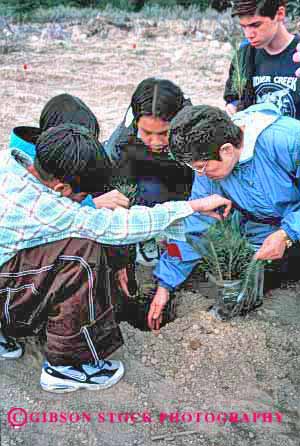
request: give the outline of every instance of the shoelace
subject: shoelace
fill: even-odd
[[[94,362],[96,363],[91,363],[92,366],[94,366],[98,367],[102,369],[105,365],[106,363],[110,368],[112,365],[112,363],[110,361],[106,360],[100,360],[98,361]]]

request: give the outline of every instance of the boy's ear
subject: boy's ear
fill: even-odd
[[[59,193],[63,196],[66,197],[70,196],[73,192],[71,186],[67,183],[58,182],[53,188],[54,190],[55,191]]]

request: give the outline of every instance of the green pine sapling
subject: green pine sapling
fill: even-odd
[[[244,278],[248,267],[253,257],[254,253],[253,249],[245,237],[241,236],[238,226],[231,218],[226,220],[218,222],[211,226],[204,236],[189,238],[189,241],[193,247],[202,257],[200,268],[215,277],[218,282],[222,282],[226,280],[238,280]]]

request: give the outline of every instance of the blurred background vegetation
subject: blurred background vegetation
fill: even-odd
[[[91,12],[91,10],[98,10],[96,11],[116,9],[129,12],[138,12],[145,8],[147,16],[152,14],[148,12],[153,10],[155,16],[160,8],[173,9],[178,7],[185,8],[191,8],[194,10],[203,11],[210,7],[212,7],[218,10],[223,10],[230,6],[230,0],[0,0],[0,16],[10,17],[18,21],[29,21],[37,17],[37,11],[41,16],[45,15],[45,10],[53,9],[62,12],[70,11],[72,17],[73,8],[86,10],[82,14]]]
[[[185,18],[191,18],[199,13],[211,8],[219,12],[225,11],[231,4],[231,0],[0,0],[0,15],[14,20],[20,22],[35,20],[46,21],[48,17],[50,20],[68,18],[88,18],[96,15],[99,11],[103,11],[107,12],[120,10],[124,12],[137,12],[142,11],[143,16],[157,18],[160,16],[170,15]],[[300,14],[300,0],[289,0],[288,5],[288,11],[289,15],[292,19],[299,18]],[[166,11],[161,11],[162,7]]]

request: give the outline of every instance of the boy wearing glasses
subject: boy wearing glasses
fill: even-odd
[[[190,165],[196,172],[190,199],[205,197],[217,193],[231,200],[235,209],[242,214],[241,229],[252,245],[257,249],[256,258],[262,260],[273,260],[282,258],[287,248],[300,239],[300,190],[299,186],[300,170],[300,122],[290,117],[281,116],[276,107],[271,104],[252,105],[246,111],[235,114],[234,123],[227,114],[216,107],[206,106],[187,107],[178,114],[171,123],[169,144],[178,162]],[[153,329],[158,329],[161,321],[162,311],[168,300],[171,292],[184,282],[201,259],[198,253],[188,243],[175,240],[169,242],[167,251],[162,256],[154,272],[159,285],[148,315],[148,325]],[[186,233],[200,238],[215,221],[213,218],[196,214],[185,220]]]

